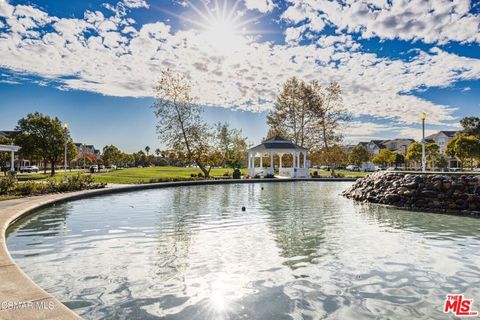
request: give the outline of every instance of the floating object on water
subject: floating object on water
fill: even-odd
[[[242,211],[246,211],[246,207],[244,206],[242,206]]]

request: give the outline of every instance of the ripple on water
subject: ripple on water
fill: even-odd
[[[427,319],[443,317],[442,308],[445,294],[462,293],[473,299],[480,299],[480,220],[434,214],[416,213],[356,203],[338,196],[350,183],[291,183],[224,185],[152,190],[105,196],[57,205],[16,223],[8,238],[8,247],[15,260],[34,281],[85,318],[144,319],[156,318],[175,319],[212,319],[221,318],[244,319],[312,319],[324,318],[341,319]]]

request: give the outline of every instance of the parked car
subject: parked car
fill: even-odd
[[[26,172],[30,173],[35,172],[36,174],[39,170],[40,169],[36,166],[22,166],[24,167],[20,167],[20,172],[22,173],[26,173]]]
[[[360,171],[360,168],[356,165],[348,165],[346,168],[346,170],[351,171]]]
[[[457,172],[461,171],[461,168],[456,168],[450,167],[452,168],[448,168],[450,172]]]
[[[100,165],[99,168],[100,170],[105,169],[105,165]]]
[[[113,170],[117,169],[117,166],[113,164],[109,165],[108,166],[107,164],[106,169],[113,169]]]
[[[388,171],[394,171],[398,169],[395,167],[389,167],[385,170]]]
[[[98,172],[98,167],[97,165],[93,165],[89,167],[89,171],[92,173]]]
[[[329,166],[322,165],[324,166],[320,166],[319,169],[321,170],[325,170],[326,171],[330,170]]]
[[[369,162],[367,163],[363,163],[360,168],[360,171],[367,172],[371,172],[375,171],[375,167],[376,167],[373,163]]]
[[[374,171],[378,171],[385,170],[385,167],[381,166],[382,165],[377,165],[376,167],[375,165]]]

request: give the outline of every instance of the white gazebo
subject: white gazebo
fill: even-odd
[[[253,177],[258,175],[263,177],[267,175],[274,175],[274,156],[279,155],[279,176],[294,178],[305,178],[309,177],[309,161],[307,161],[307,155],[308,149],[302,147],[297,145],[293,142],[279,136],[275,136],[248,150],[248,168],[249,176]],[[293,163],[291,167],[282,167],[282,159],[285,154],[291,154],[293,158]],[[270,162],[268,167],[263,167],[263,156],[269,156]],[[260,159],[260,167],[255,167],[255,160],[258,156]]]
[[[15,152],[18,152],[21,148],[21,147],[13,145],[1,145],[0,143],[0,152],[10,152],[11,154],[11,162],[10,171],[13,172],[15,171],[15,166],[14,162],[15,156]]]

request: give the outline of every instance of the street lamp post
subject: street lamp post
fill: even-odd
[[[426,173],[426,161],[425,144],[425,124],[426,114],[425,112],[421,112],[420,117],[422,121],[422,172]]]
[[[64,123],[63,127],[65,132],[64,152],[64,171],[66,174],[67,170],[67,141],[68,143],[67,137],[68,123]]]

